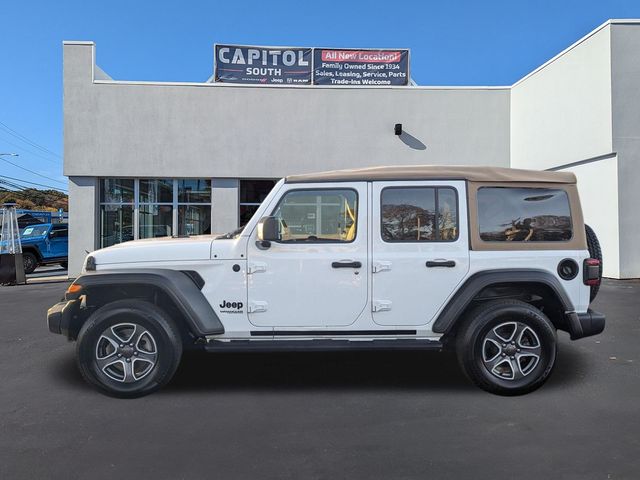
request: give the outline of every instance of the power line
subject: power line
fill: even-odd
[[[46,148],[31,140],[27,137],[21,134],[2,122],[0,120],[0,127],[7,131],[8,133],[37,148],[41,150],[62,159],[60,155]]]
[[[36,155],[40,158],[59,166],[60,164],[58,159],[54,160],[36,152],[34,152],[20,145],[5,139],[5,138],[0,137],[1,140],[11,145],[32,155]]]
[[[11,177],[3,175],[0,175],[0,179],[7,179],[17,181],[23,183],[49,188],[54,190],[66,192],[68,190],[63,188],[34,182],[27,181],[22,179]]]
[[[0,157],[0,160],[9,163],[9,164],[21,169],[38,176],[52,181],[57,183],[64,184],[64,182],[59,181],[53,178],[43,175],[31,170],[16,164],[4,158]]]

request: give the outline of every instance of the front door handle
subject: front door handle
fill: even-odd
[[[362,267],[362,263],[359,261],[340,261],[336,262],[332,262],[331,266],[333,267],[331,268],[353,268],[357,269]]]
[[[455,261],[451,260],[436,260],[434,261],[428,261],[426,262],[426,266],[427,268],[440,267],[445,267],[450,268],[455,267]]]

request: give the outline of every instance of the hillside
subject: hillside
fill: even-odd
[[[58,211],[59,207],[68,212],[68,195],[62,192],[55,190],[40,190],[32,188],[28,188],[20,191],[11,191],[0,187],[0,205],[7,203],[17,203],[18,207],[22,209],[52,211]]]

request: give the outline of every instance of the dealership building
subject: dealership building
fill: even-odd
[[[358,167],[397,164],[487,165],[528,169],[572,171],[576,174],[586,222],[597,231],[604,250],[604,276],[616,278],[640,278],[640,21],[611,19],[514,84],[502,87],[265,85],[237,85],[210,81],[202,83],[151,82],[114,80],[96,65],[94,42],[64,42],[64,174],[69,177],[70,277],[79,274],[86,251],[131,239],[203,233],[222,233],[235,229],[252,214],[277,179],[290,174]],[[402,123],[402,135],[395,135],[394,126]]]

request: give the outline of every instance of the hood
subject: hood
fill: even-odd
[[[146,262],[174,262],[210,259],[211,246],[214,236],[210,235],[179,238],[167,237],[129,241],[99,250],[92,253],[97,265]]]

